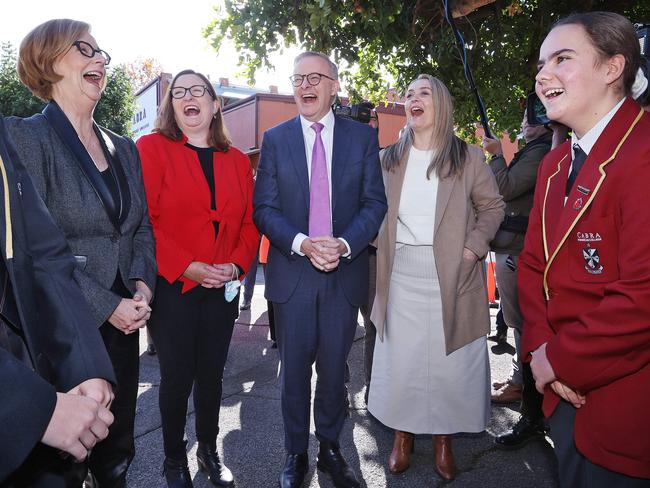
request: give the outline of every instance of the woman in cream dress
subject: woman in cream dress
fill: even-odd
[[[388,462],[390,471],[396,473],[408,468],[415,434],[432,434],[435,447],[435,470],[444,479],[452,479],[457,475],[449,435],[458,432],[482,432],[486,427],[490,412],[490,378],[486,339],[490,324],[483,260],[503,217],[503,203],[493,176],[480,149],[468,145],[454,135],[452,98],[443,83],[429,75],[421,75],[409,85],[405,105],[408,124],[397,143],[384,150],[382,161],[389,209],[377,240],[377,292],[372,313],[379,339],[376,343],[369,397],[369,410],[376,418],[395,430],[395,443]]]

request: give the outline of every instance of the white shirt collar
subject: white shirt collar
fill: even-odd
[[[323,118],[318,121],[324,126],[323,131],[330,131],[334,129],[335,119],[333,111],[329,110]],[[303,133],[308,132],[313,132],[311,127],[314,122],[307,120],[304,116],[300,115],[300,119]]]
[[[577,143],[587,156],[588,155],[603,131],[625,101],[625,96],[579,140],[574,132],[572,133],[571,140],[572,159],[574,156],[573,146]]]

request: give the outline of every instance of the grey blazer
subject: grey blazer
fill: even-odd
[[[79,164],[78,160],[51,125],[43,114],[38,114],[26,119],[11,117],[6,120],[7,128],[21,158],[28,170],[37,190],[43,199],[56,223],[63,232],[77,261],[75,276],[92,311],[98,328],[108,319],[120,302],[121,297],[110,290],[119,271],[124,284],[131,293],[135,293],[135,280],[142,280],[154,291],[156,276],[155,245],[149,218],[139,157],[135,144],[129,139],[103,129],[107,133],[122,166],[129,194],[119,222],[112,221],[97,193]]]

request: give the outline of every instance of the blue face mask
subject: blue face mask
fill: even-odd
[[[241,285],[241,282],[238,280],[231,280],[225,284],[225,290],[224,295],[227,302],[231,302],[236,297],[238,293],[238,289]]]

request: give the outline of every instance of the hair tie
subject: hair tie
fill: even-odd
[[[644,94],[648,86],[649,82],[642,69],[643,68],[639,68],[636,74],[635,80],[631,88],[632,96],[635,99],[639,98],[640,96]]]

